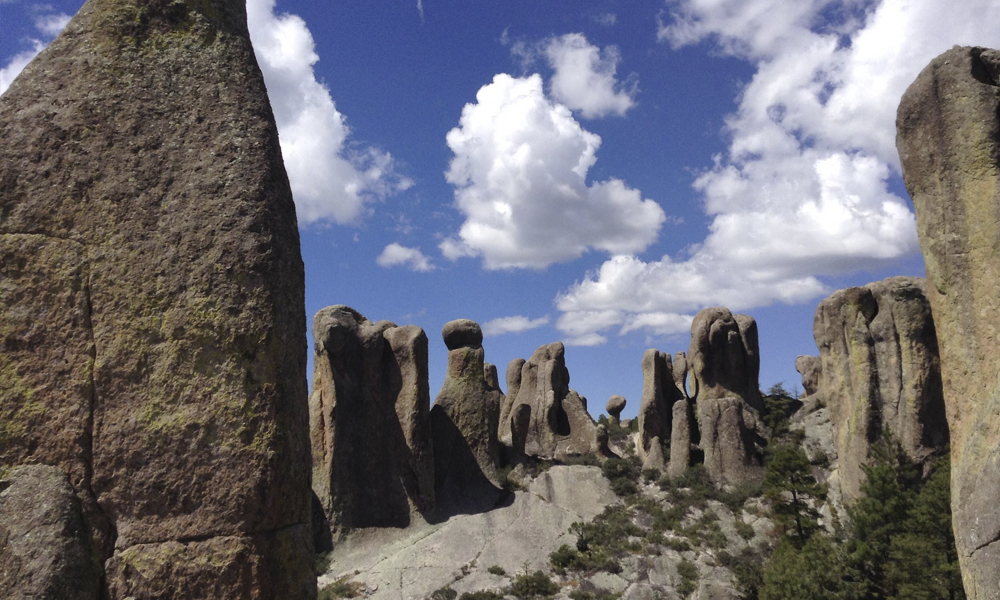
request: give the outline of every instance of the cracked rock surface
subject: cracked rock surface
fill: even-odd
[[[939,342],[942,382],[951,442],[953,524],[966,593],[971,600],[996,598],[1000,587],[1000,513],[995,506],[1000,495],[1000,353],[1000,218],[997,213],[1000,193],[1000,51],[957,46],[931,61],[903,95],[897,114],[897,142],[905,184],[914,202],[918,232],[929,279],[928,296]]]

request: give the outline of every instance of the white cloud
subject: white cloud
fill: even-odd
[[[63,30],[70,20],[71,16],[64,13],[57,13],[55,14],[48,14],[40,16],[35,20],[35,27],[47,37],[54,38]]]
[[[550,322],[547,316],[534,319],[530,319],[527,317],[518,315],[493,319],[483,324],[482,329],[484,334],[488,336],[496,336],[511,333],[519,333],[544,326]]]
[[[34,22],[34,26],[45,39],[29,39],[30,48],[24,50],[14,55],[6,65],[0,69],[0,96],[4,93],[19,74],[48,44],[51,40],[55,38],[69,22],[72,16],[62,13],[44,14],[37,17]],[[38,8],[51,10],[50,7],[42,6]]]
[[[264,76],[279,132],[281,148],[297,208],[300,225],[327,220],[342,224],[356,222],[365,214],[365,205],[412,186],[412,181],[396,174],[391,154],[371,148],[359,148],[349,143],[350,130],[343,114],[338,111],[327,87],[316,80],[312,66],[318,61],[313,38],[303,19],[295,15],[275,13],[275,0],[249,0],[247,4],[248,23],[257,59]]]
[[[615,25],[617,21],[617,17],[615,13],[603,12],[592,17],[592,20],[596,23],[603,26],[608,27]]]
[[[583,129],[565,106],[552,102],[545,96],[540,75],[518,78],[500,73],[477,93],[477,103],[464,106],[459,126],[448,132],[447,143],[455,155],[445,176],[455,188],[456,207],[467,217],[456,236],[439,244],[446,257],[481,256],[486,269],[525,267],[543,268],[553,263],[575,259],[591,248],[615,254],[640,252],[654,241],[666,217],[661,207],[615,178],[587,185],[586,177],[601,142],[600,136]]]
[[[425,15],[422,0],[417,0],[417,6],[416,4],[417,9],[420,19],[421,23],[425,23]]]
[[[899,169],[894,143],[896,107],[904,90],[931,58],[955,44],[1000,45],[1000,5],[990,0],[974,0],[955,5],[929,0],[679,0],[668,3],[670,14],[662,19],[659,36],[677,47],[709,40],[717,50],[753,62],[757,72],[740,94],[738,110],[727,118],[728,152],[694,181],[712,218],[709,236],[683,260],[667,257],[648,263],[631,256],[615,256],[557,298],[561,324],[598,311],[615,310],[623,312],[621,323],[595,323],[585,332],[578,326],[563,331],[576,336],[618,328],[619,335],[642,328],[665,334],[681,326],[679,318],[703,307],[720,303],[738,311],[777,302],[800,303],[828,291],[817,277],[877,267],[918,251],[914,217],[906,201],[888,190],[888,181]]]
[[[608,46],[603,50],[589,43],[584,35],[579,33],[572,33],[549,39],[544,45],[544,53],[554,72],[550,84],[552,98],[573,110],[579,110],[582,117],[589,119],[603,117],[611,114],[621,116],[635,105],[634,96],[638,91],[636,79],[632,77],[623,84],[617,80],[617,67],[622,58],[616,46]]]
[[[431,262],[429,258],[422,253],[419,248],[414,248],[403,246],[397,243],[388,244],[376,259],[376,263],[385,268],[390,268],[396,266],[407,266],[410,270],[420,272],[428,272],[434,270],[434,266]]]
[[[2,68],[0,68],[0,94],[3,94],[17,76],[47,45],[39,40],[32,40],[32,47],[17,54]]]

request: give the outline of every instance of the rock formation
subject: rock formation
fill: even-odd
[[[672,406],[672,424],[670,442],[671,449],[667,473],[671,477],[679,477],[684,474],[692,462],[691,454],[692,438],[692,415],[689,400],[679,400]]]
[[[688,399],[687,384],[688,364],[685,352],[678,352],[673,355],[672,364],[672,372],[675,385],[684,397]]]
[[[620,425],[620,415],[626,405],[626,400],[623,396],[617,395],[612,395],[607,402],[605,409],[610,418],[611,422],[616,425]]]
[[[529,360],[515,359],[508,368],[508,403],[510,408],[500,430],[503,440],[511,439],[511,446],[518,445],[511,434],[515,415],[527,413],[529,417],[518,417],[527,420],[528,425],[523,442],[525,454],[539,458],[564,460],[569,457],[585,455],[607,455],[607,448],[600,443],[597,425],[587,411],[586,399],[569,388],[569,372],[565,365],[565,350],[562,343],[556,342],[538,348]]]
[[[673,404],[684,397],[674,383],[674,374],[670,355],[653,349],[647,349],[642,360],[643,384],[643,393],[638,415],[638,434],[637,453],[643,464],[643,468],[666,470],[666,464],[661,445],[671,439],[671,424]]]
[[[264,598],[315,597],[310,539],[309,460],[303,267],[294,208],[266,90],[251,47],[243,1],[172,2],[89,0],[57,39],[20,74],[0,100],[0,374],[14,385],[0,387],[0,468],[39,461],[67,472],[104,568],[108,597]],[[150,591],[169,584],[170,594]]]
[[[102,566],[94,558],[91,536],[84,524],[82,509],[66,474],[60,468],[44,465],[27,465],[13,468],[8,476],[0,480],[0,589],[5,598],[35,598],[77,600],[99,600]]]
[[[944,415],[936,336],[924,279],[909,277],[893,277],[867,286],[839,290],[819,304],[814,321],[814,336],[820,352],[821,378],[819,393],[829,410],[834,427],[842,489],[845,499],[852,500],[858,496],[864,477],[862,466],[867,464],[871,444],[880,438],[885,427],[890,429],[911,458],[919,463],[945,450],[948,443],[948,433]]]
[[[822,375],[822,361],[820,356],[809,356],[803,355],[796,358],[795,366],[796,370],[802,377],[802,386],[804,391],[804,395],[809,396],[814,394],[818,391]]]
[[[435,493],[445,511],[482,510],[492,507],[497,498],[501,457],[501,447],[498,439],[499,417],[504,398],[502,392],[487,382],[481,328],[476,322],[465,319],[448,322],[441,333],[449,350],[446,378],[430,412],[434,453]]]
[[[904,179],[915,206],[919,236],[930,283],[928,293],[940,348],[941,371],[951,440],[953,522],[966,591],[970,600],[996,598],[1000,583],[1000,513],[995,506],[1000,494],[1000,382],[1000,353],[996,330],[1000,320],[1000,304],[997,300],[1000,283],[1000,221],[996,215],[1000,197],[1000,51],[956,47],[930,62],[904,94],[897,115],[897,139]]]
[[[313,326],[316,353],[314,359],[314,388],[310,398],[310,428],[313,456],[313,487],[332,530],[340,534],[355,527],[407,527],[413,512],[428,512],[434,505],[433,457],[429,416],[430,406],[427,369],[427,339],[422,329],[414,326],[399,327],[387,321],[373,323],[351,308],[342,305],[322,309],[315,316]]]
[[[689,366],[690,392],[698,428],[698,441],[708,473],[718,483],[740,483],[761,477],[761,441],[756,431],[759,410],[762,404],[759,388],[759,355],[756,323],[750,316],[734,314],[722,307],[705,308],[697,314],[692,323],[692,336],[687,358]]]

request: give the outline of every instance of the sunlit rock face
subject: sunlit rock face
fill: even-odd
[[[897,112],[897,142],[905,183],[914,203],[920,240],[929,280],[928,294],[940,349],[941,376],[951,439],[953,522],[966,591],[971,599],[996,598],[1000,583],[1000,512],[995,508],[1000,492],[1000,347],[996,330],[1000,324],[1000,175],[1000,51],[957,46],[930,62],[906,91]]]
[[[0,467],[36,462],[62,467],[80,500],[84,522],[94,542],[109,598],[314,598],[310,525],[304,279],[295,211],[266,90],[250,44],[243,1],[164,2],[145,0],[89,0],[60,36],[17,77],[0,101],[0,376],[14,385],[0,385]]]
[[[400,327],[388,321],[371,322],[355,310],[341,305],[321,309],[314,317],[313,332],[316,345],[313,392],[310,397],[310,425],[313,459],[313,488],[335,538],[355,528],[408,526],[414,513],[426,513],[434,507],[434,478],[428,379],[428,340],[422,329],[413,325]]]
[[[500,438],[511,449],[522,448],[524,454],[538,458],[563,460],[583,456],[607,456],[609,452],[596,423],[588,413],[586,398],[569,388],[570,376],[565,363],[565,349],[563,343],[555,342],[538,348],[528,360],[516,359],[509,364],[507,375],[508,393],[501,415]],[[518,428],[514,426],[519,415],[526,423],[521,436],[517,436]],[[624,398],[620,406],[624,409]]]
[[[757,430],[762,399],[759,389],[759,350],[756,321],[747,315],[735,315],[722,306],[700,310],[693,320],[691,341],[687,356],[689,367],[689,392],[694,403],[694,414],[698,430],[698,441],[707,471],[716,483],[736,484],[759,479],[762,475],[761,466],[762,461],[761,440]]]
[[[814,319],[814,336],[820,352],[820,376],[817,394],[828,409],[833,424],[843,496],[849,501],[858,497],[865,477],[862,467],[868,463],[871,444],[881,438],[885,429],[890,430],[913,461],[921,463],[941,455],[948,446],[948,432],[944,414],[937,341],[924,279],[909,277],[894,277],[862,287],[839,290],[819,304]]]

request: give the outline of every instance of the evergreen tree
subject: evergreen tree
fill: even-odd
[[[893,537],[906,533],[907,521],[915,496],[915,489],[919,483],[919,473],[890,431],[886,429],[881,440],[872,446],[872,464],[863,467],[866,477],[861,487],[862,496],[847,510],[851,526],[851,534],[846,544],[850,561],[866,585],[865,598],[880,600],[892,597],[896,593],[894,581],[888,577],[887,568],[891,560],[890,551]]]
[[[855,582],[857,578],[849,572],[849,561],[845,560],[842,546],[826,533],[817,531],[800,549],[794,542],[793,538],[783,538],[778,544],[764,573],[763,583],[758,592],[760,600],[861,600],[860,586]]]
[[[892,537],[890,545],[890,562],[888,566],[888,575],[897,591],[893,598],[900,600],[964,600],[965,596],[960,573],[951,519],[950,500],[950,460],[946,456],[935,464],[932,474],[917,496],[908,514],[903,533]]]
[[[766,498],[770,501],[773,518],[779,525],[794,532],[796,545],[801,547],[818,527],[819,514],[815,507],[815,503],[822,502],[825,498],[825,488],[816,481],[811,472],[811,465],[805,453],[800,447],[789,444],[781,444],[774,447],[765,466],[764,485]]]

